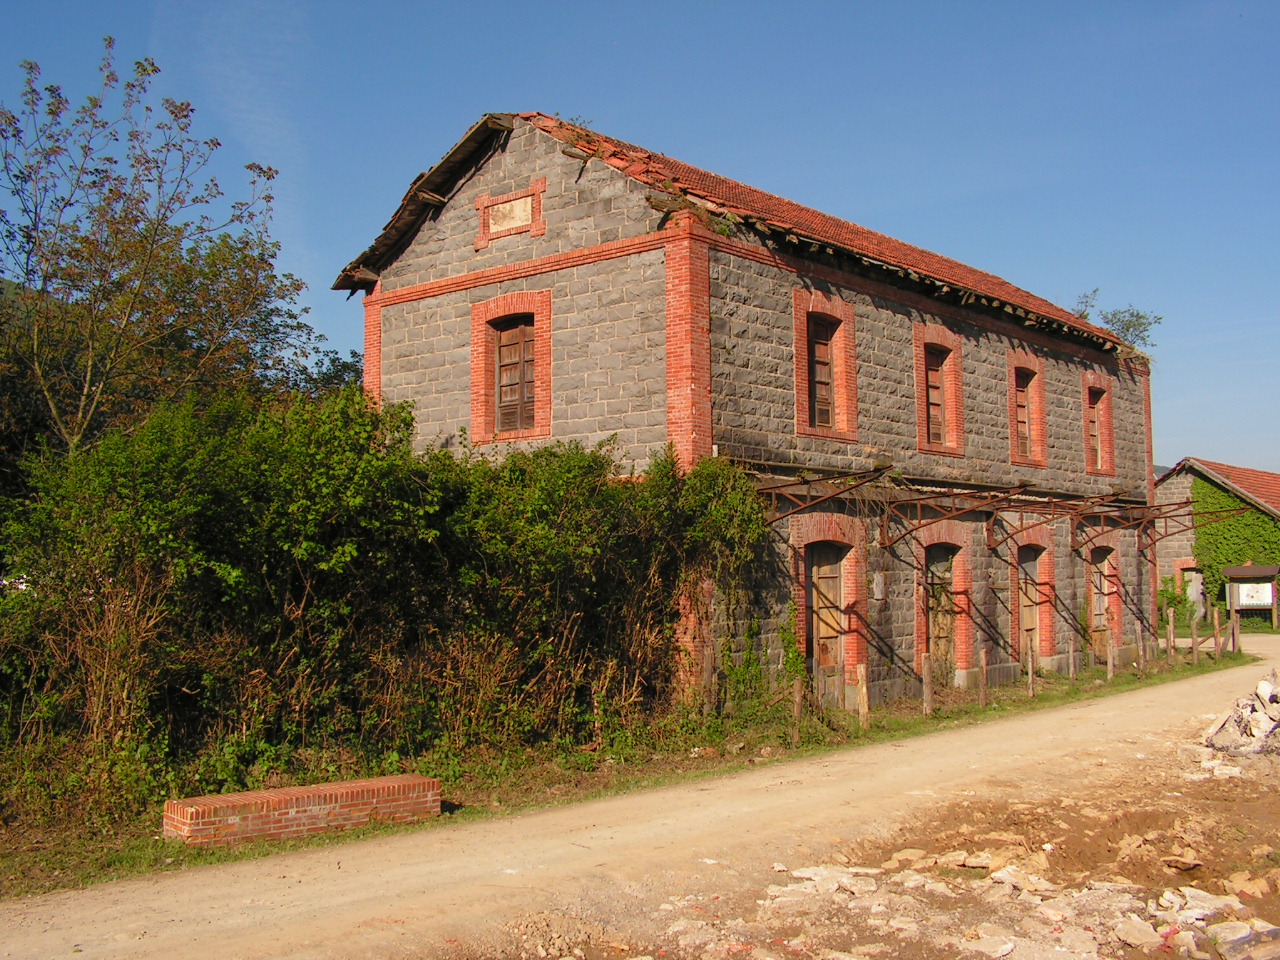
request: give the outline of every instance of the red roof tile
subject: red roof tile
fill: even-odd
[[[1265,505],[1280,516],[1280,474],[1215,462],[1197,458],[1188,458],[1189,461],[1203,467],[1207,472],[1215,474],[1257,501]]]
[[[786,199],[541,113],[524,113],[517,116],[567,144],[600,159],[634,179],[663,192],[695,196],[735,215],[762,221],[766,224],[882,262],[1037,314],[1117,344],[1115,335],[1080,319],[1077,315],[991,274]]]

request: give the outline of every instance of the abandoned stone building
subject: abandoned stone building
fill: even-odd
[[[639,470],[669,442],[685,465],[710,456],[730,457],[754,474],[771,507],[778,577],[751,598],[763,645],[777,663],[781,637],[796,635],[823,701],[848,705],[863,674],[873,700],[916,689],[926,665],[945,683],[970,684],[985,652],[994,680],[1013,678],[1030,664],[1063,671],[1069,658],[1132,643],[1151,629],[1154,595],[1149,364],[1108,333],[1000,278],[769,194],[544,114],[487,114],[428,172],[417,178],[375,243],[343,270],[334,289],[364,293],[366,390],[388,401],[414,401],[421,447],[461,441],[500,453],[514,445],[573,439],[590,444],[612,437]],[[721,645],[706,614],[685,622],[687,644],[708,668]]]

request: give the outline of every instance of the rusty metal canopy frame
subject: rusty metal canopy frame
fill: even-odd
[[[1018,504],[1009,509],[993,512],[986,522],[986,537],[988,549],[995,550],[1029,530],[1066,518],[1080,518],[1112,505],[1117,499],[1116,493],[1074,498],[1047,498]],[[1009,521],[1009,514],[1017,515],[1017,522],[1011,525]],[[997,535],[997,524],[1004,529],[1003,535]]]
[[[794,480],[758,487],[757,492],[770,498],[772,515],[767,522],[772,524],[788,518],[807,509],[829,501],[846,497],[853,491],[884,476],[892,468],[880,467],[872,470],[810,479]],[[783,502],[791,504],[791,508],[779,513]]]
[[[901,498],[887,502],[881,516],[878,546],[888,549],[926,527],[972,513],[989,511],[1026,493],[1025,484],[1013,487],[983,491],[962,491],[931,493],[918,496]],[[902,528],[896,535],[891,535],[891,528],[895,520]]]
[[[1249,512],[1247,507],[1196,512],[1191,500],[1168,504],[1120,504],[1117,493],[1078,497],[1029,497],[1027,484],[1003,488],[964,491],[926,490],[905,480],[878,502],[880,508],[878,546],[886,550],[932,525],[976,513],[985,513],[986,545],[994,551],[1031,529],[1065,519],[1070,520],[1070,550],[1080,552],[1110,533],[1131,529],[1137,532],[1140,553],[1145,553],[1166,537],[1188,532]],[[890,466],[859,472],[760,485],[757,491],[770,499],[773,514],[768,522],[775,523],[827,502],[848,497],[854,491],[887,475]]]

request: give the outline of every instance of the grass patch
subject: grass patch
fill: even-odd
[[[0,896],[11,897],[217,863],[257,858],[284,851],[324,847],[414,830],[431,829],[534,809],[665,786],[737,771],[749,766],[906,738],[1116,694],[1252,663],[1254,656],[1227,653],[1219,662],[1205,655],[1198,666],[1189,665],[1184,654],[1172,665],[1159,658],[1142,677],[1134,669],[1120,670],[1109,684],[1103,667],[1081,672],[1076,682],[1054,673],[1038,677],[1036,698],[1028,697],[1024,683],[990,688],[986,707],[979,707],[976,692],[947,689],[935,691],[935,714],[924,718],[919,701],[904,699],[873,710],[870,729],[860,729],[855,714],[806,714],[801,720],[800,746],[792,748],[792,722],[783,711],[755,711],[745,720],[676,713],[619,731],[594,751],[558,746],[512,753],[479,750],[438,767],[432,756],[406,762],[406,768],[443,778],[446,813],[438,819],[414,825],[371,825],[350,831],[289,841],[248,843],[226,848],[198,849],[160,839],[159,809],[140,821],[108,827],[41,826],[14,824],[0,825]]]

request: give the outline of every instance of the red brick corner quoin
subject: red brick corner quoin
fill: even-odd
[[[163,834],[166,839],[180,839],[191,846],[216,846],[245,841],[287,839],[363,825],[372,822],[405,823],[441,814],[441,785],[438,779],[415,775],[403,775],[298,787],[204,796],[166,801],[163,819]]]

